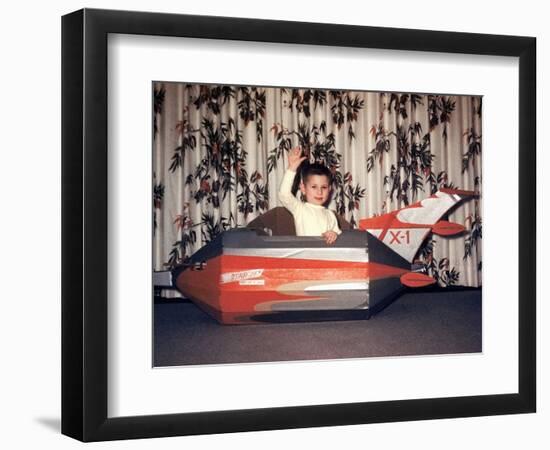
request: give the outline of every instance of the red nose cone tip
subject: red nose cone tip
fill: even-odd
[[[459,234],[465,231],[465,227],[460,224],[442,220],[438,222],[432,227],[432,231],[436,234],[442,236],[450,236],[454,235]]]
[[[400,280],[402,284],[408,287],[415,288],[427,286],[436,283],[436,280],[430,276],[420,273],[410,272],[401,276]]]
[[[440,190],[441,192],[453,195],[459,195],[465,197],[477,197],[479,196],[479,192],[475,191],[467,190],[456,189],[446,188],[441,188]]]

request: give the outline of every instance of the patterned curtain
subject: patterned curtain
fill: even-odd
[[[286,151],[299,144],[309,155],[310,160],[324,163],[332,170],[335,180],[331,207],[356,227],[359,219],[389,212],[428,197],[440,187],[451,187],[481,192],[481,97],[399,93],[205,85],[160,82],[153,85],[154,124],[153,161],[154,270],[166,270],[180,263],[225,229],[242,226],[269,209],[279,205],[277,192],[286,164]],[[482,209],[481,196],[464,204],[449,214],[448,220],[465,225],[466,234],[452,239],[432,235],[418,253],[418,259],[438,281],[439,285],[481,286],[481,265]]]

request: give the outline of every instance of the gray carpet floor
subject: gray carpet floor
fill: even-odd
[[[458,290],[447,292],[429,292],[405,294],[369,320],[296,323],[237,325],[221,325],[190,302],[168,302],[156,303],[154,308],[154,363],[155,367],[164,366],[325,359],[438,354],[473,353],[482,351],[481,290]]]

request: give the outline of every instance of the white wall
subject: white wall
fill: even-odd
[[[59,434],[60,400],[60,15],[84,7],[104,8],[310,21],[537,36],[538,40],[538,96],[539,150],[544,146],[542,103],[550,101],[547,91],[542,93],[550,68],[549,32],[543,3],[529,0],[497,3],[462,0],[455,2],[394,0],[390,2],[315,1],[301,4],[295,1],[257,2],[211,0],[207,2],[182,2],[130,0],[88,1],[84,3],[63,1],[52,4],[26,1],[6,2],[2,10],[1,26],[0,117],[3,160],[0,169],[3,214],[0,222],[2,301],[0,336],[2,366],[0,387],[1,445],[5,448],[75,448],[81,444]],[[362,448],[371,447],[422,449],[494,448],[549,448],[550,393],[547,384],[550,358],[544,344],[549,341],[548,327],[543,330],[541,325],[550,319],[549,308],[543,302],[548,289],[539,284],[539,410],[537,414],[342,427],[149,440],[96,444],[102,448],[148,448],[153,445],[163,448],[210,448],[222,445],[227,448],[294,448],[298,445],[314,445],[319,448],[352,447]],[[541,197],[550,184],[542,180],[542,169],[539,169],[539,224],[544,220]],[[539,254],[547,248],[548,238],[539,232]],[[548,263],[539,256],[539,275],[548,270]],[[20,288],[33,285],[35,294],[21,293]],[[539,168],[550,161],[540,150]]]

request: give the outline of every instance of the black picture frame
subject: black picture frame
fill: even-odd
[[[62,17],[62,433],[83,441],[95,441],[168,436],[401,421],[536,412],[536,125],[536,38],[494,35],[233,18],[84,9]],[[108,266],[107,221],[107,68],[107,38],[109,33],[282,43],[507,56],[519,57],[519,236],[519,284],[518,297],[519,379],[518,393],[461,397],[302,406],[109,418],[107,414],[108,387],[107,332],[107,270]]]

